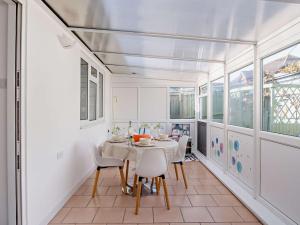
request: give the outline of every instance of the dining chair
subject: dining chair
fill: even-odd
[[[135,171],[135,182],[138,181],[137,191],[136,196],[136,204],[135,213],[137,216],[140,205],[141,192],[142,186],[142,182],[143,178],[149,178],[147,177],[155,178],[156,182],[157,186],[158,185],[158,180],[160,179],[162,180],[166,203],[168,211],[170,208],[170,204],[168,195],[168,191],[165,179],[165,174],[167,171],[167,160],[164,149],[162,148],[150,148],[142,152],[140,158],[137,163]],[[133,185],[135,186],[137,184],[136,183]],[[159,190],[159,185],[158,187]]]
[[[97,147],[99,148],[95,147],[94,152],[94,156],[95,162],[97,166],[96,175],[93,188],[92,197],[94,198],[96,193],[98,182],[100,174],[100,170],[107,168],[118,167],[119,169],[121,180],[121,185],[125,191],[126,185],[123,171],[124,163],[123,161],[118,159],[112,158],[103,158],[102,156],[103,146],[102,146]]]
[[[174,165],[176,177],[177,181],[179,179],[178,174],[177,165],[179,164],[181,168],[182,175],[184,180],[185,187],[187,190],[188,186],[187,181],[183,165],[184,159],[185,161],[185,156],[187,144],[190,137],[185,135],[181,137],[180,138],[178,142],[178,148],[176,156],[172,159],[171,163]]]

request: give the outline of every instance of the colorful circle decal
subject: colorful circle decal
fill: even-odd
[[[216,138],[216,144],[218,144],[218,138]]]
[[[240,174],[242,171],[242,165],[240,161],[238,161],[237,164],[237,170]]]
[[[235,157],[233,155],[232,160],[232,165],[235,165],[236,161]]]
[[[214,141],[211,142],[212,148],[214,148]]]
[[[235,140],[234,143],[234,148],[237,152],[239,150],[240,146],[240,144],[238,140]]]
[[[220,143],[220,152],[223,153],[223,148],[224,150],[223,146],[224,148],[223,143]]]

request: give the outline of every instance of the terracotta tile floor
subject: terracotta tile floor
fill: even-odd
[[[189,186],[186,191],[182,179],[181,174],[179,169],[180,180],[176,182],[174,167],[170,166],[168,173],[166,174],[171,206],[171,210],[166,209],[162,189],[159,196],[155,195],[151,196],[143,196],[141,200],[141,207],[139,211],[139,215],[134,215],[135,197],[133,197],[122,194],[120,184],[119,171],[115,168],[102,170],[98,186],[97,195],[94,199],[90,198],[95,174],[85,181],[84,183],[52,220],[49,224],[53,224],[60,225],[64,224],[75,225],[102,225],[106,224],[113,225],[136,225],[140,224],[147,225],[155,223],[157,225],[259,225],[260,223],[252,213],[216,178],[200,163],[195,161],[185,163],[185,167]],[[129,176],[131,180],[133,176],[131,171]]]

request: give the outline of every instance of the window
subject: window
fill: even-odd
[[[103,117],[103,75],[97,71],[95,67],[89,65],[87,61],[81,59],[81,78],[80,109],[80,120],[85,121],[94,121],[98,119]]]
[[[199,119],[207,119],[207,85],[205,85],[200,87],[199,88]]]
[[[97,78],[97,70],[93,67],[91,67],[91,75],[95,78]]]
[[[80,100],[80,119],[83,120],[87,120],[88,118],[88,63],[82,59],[81,60],[81,82],[80,87],[81,85]]]
[[[212,92],[212,121],[216,122],[223,123],[223,113],[224,103],[223,105],[224,99],[224,77],[223,77],[216,80],[211,83]]]
[[[300,44],[297,44],[268,57],[263,59],[262,63],[263,67],[263,85],[262,120],[262,129],[265,131],[300,137]]]
[[[194,119],[195,117],[195,88],[183,88],[173,87],[169,89],[170,103],[170,119]]]
[[[253,128],[253,64],[236,71],[230,74],[229,77],[229,124],[232,125],[249,128]]]
[[[102,118],[103,116],[103,91],[104,91],[103,86],[103,76],[100,72],[99,74],[99,109],[98,118]]]
[[[90,90],[89,97],[89,120],[91,121],[96,120],[97,110],[97,84],[95,82],[91,81],[89,81],[89,86]]]

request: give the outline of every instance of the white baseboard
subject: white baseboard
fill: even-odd
[[[93,165],[88,171],[77,184],[74,185],[70,191],[66,195],[58,204],[54,206],[51,212],[45,218],[40,224],[41,225],[47,225],[54,217],[63,207],[70,198],[73,194],[74,195],[79,188],[92,174],[95,170],[95,168]]]
[[[229,176],[221,169],[208,159],[204,156],[200,154],[196,154],[202,164],[208,168],[230,191],[256,216],[263,224],[272,225],[280,225],[295,224],[287,218],[283,218],[283,215],[279,216],[272,212],[273,211],[253,197],[249,192],[245,190],[239,185]]]

